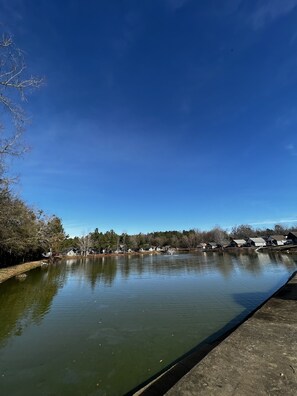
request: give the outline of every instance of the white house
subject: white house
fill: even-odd
[[[247,242],[251,244],[253,246],[258,247],[262,247],[266,246],[266,242],[263,238],[259,237],[255,238],[249,238]]]
[[[218,247],[219,247],[217,243],[213,242],[209,242],[208,244],[207,242],[206,248],[210,249],[214,249]]]
[[[271,245],[280,246],[284,245],[286,241],[286,237],[283,235],[272,235],[271,237],[270,235],[267,241],[267,244]]]
[[[71,257],[72,256],[76,256],[76,252],[72,249],[70,249],[66,254],[66,255]]]
[[[245,239],[232,239],[232,240],[229,245],[229,246],[234,247],[240,247],[244,246],[247,243]]]

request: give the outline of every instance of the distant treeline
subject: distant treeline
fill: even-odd
[[[11,265],[25,261],[40,259],[44,252],[52,251],[53,254],[65,252],[70,249],[76,249],[83,254],[92,251],[98,253],[103,251],[107,252],[126,251],[130,249],[134,251],[141,249],[147,250],[152,247],[169,247],[184,249],[194,249],[201,243],[213,242],[224,245],[232,238],[244,239],[250,237],[277,235],[284,235],[296,231],[297,227],[288,228],[278,224],[271,228],[264,229],[254,228],[248,225],[234,226],[230,233],[218,226],[208,231],[202,231],[198,229],[194,229],[179,231],[163,231],[130,235],[126,233],[118,234],[114,231],[100,232],[97,227],[93,232],[81,237],[68,238],[65,234],[61,220],[55,216],[48,217],[42,211],[33,209],[20,199],[12,194],[8,189],[3,187],[0,182],[0,267]]]
[[[97,228],[92,232],[82,237],[66,238],[63,244],[64,250],[74,248],[84,252],[88,251],[92,249],[97,252],[104,250],[107,251],[126,250],[131,249],[131,250],[148,249],[153,246],[162,248],[166,246],[177,248],[191,249],[195,248],[201,243],[215,242],[222,245],[234,238],[242,239],[250,237],[263,237],[273,235],[285,235],[292,231],[297,230],[295,227],[288,228],[278,224],[272,228],[262,229],[252,227],[248,225],[244,225],[234,226],[230,233],[218,226],[208,231],[202,231],[198,229],[194,229],[179,231],[163,231],[147,233],[141,233],[134,235],[129,235],[125,233],[119,234],[112,230],[105,232],[100,232]]]

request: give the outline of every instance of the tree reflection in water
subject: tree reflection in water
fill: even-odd
[[[0,316],[1,320],[0,333],[0,345],[2,346],[6,339],[14,335],[20,336],[25,328],[32,324],[39,324],[50,309],[54,297],[57,293],[59,288],[63,287],[66,275],[65,271],[61,270],[61,268],[57,263],[44,268],[38,268],[29,272],[28,277],[23,283],[15,279],[11,279],[0,285]]]
[[[283,266],[288,270],[297,265],[297,257],[284,254],[260,253],[247,254],[234,252],[230,253],[210,252],[205,253],[201,252],[196,254],[182,254],[173,256],[153,255],[103,257],[94,259],[73,259],[44,268],[38,268],[28,273],[28,277],[24,282],[20,282],[15,279],[11,279],[0,285],[0,316],[1,320],[0,333],[0,346],[9,337],[22,334],[24,329],[32,323],[38,325],[49,311],[53,300],[58,291],[64,284],[69,272],[83,281],[87,279],[92,289],[101,284],[107,287],[111,287],[118,274],[123,279],[128,279],[131,274],[140,277],[144,274],[150,273],[167,275],[200,274],[211,272],[214,268],[226,278],[230,277],[237,270],[247,271],[256,276],[262,272],[267,263],[276,267]]]
[[[38,389],[39,394],[74,394],[78,388],[81,394],[96,394],[94,387],[98,382],[106,394],[123,394],[185,353],[208,337],[214,338],[224,329],[228,328],[253,309],[296,269],[296,257],[288,255],[209,253],[198,252],[194,254],[121,256],[65,260],[44,269],[39,268],[28,273],[27,279],[22,283],[12,279],[0,285],[0,348],[1,352],[0,371],[6,375],[0,379],[2,394],[18,394],[19,387],[31,396]]]

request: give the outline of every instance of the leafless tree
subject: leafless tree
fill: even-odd
[[[16,46],[11,35],[7,35],[3,34],[0,38],[0,107],[2,107],[2,111],[0,114],[0,180],[1,183],[5,169],[5,161],[7,156],[18,156],[24,152],[25,148],[21,141],[27,119],[22,103],[26,101],[27,96],[32,90],[41,86],[43,82],[43,78],[34,77],[28,74],[24,57],[24,53]]]
[[[90,234],[86,234],[88,235],[84,235],[79,238],[79,245],[82,257],[83,256],[87,256],[92,246],[92,239]]]
[[[224,245],[228,240],[228,235],[225,230],[218,226],[216,226],[211,230],[213,234],[213,238],[214,242],[215,242],[220,245]]]

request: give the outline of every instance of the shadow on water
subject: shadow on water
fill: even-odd
[[[256,307],[268,298],[275,292],[275,288],[274,288],[272,289],[271,289],[266,292],[254,292],[240,293],[236,293],[232,294],[232,297],[235,302],[245,308],[244,314],[249,313],[245,311],[250,311],[254,310],[256,304]]]
[[[287,284],[276,294],[275,298],[285,300],[290,300],[297,301],[297,282],[293,283]]]
[[[260,292],[252,293],[237,293],[232,295],[233,299],[245,309],[238,315],[219,330],[208,337],[192,349],[166,367],[161,371],[127,393],[123,396],[131,396],[145,387],[147,388],[140,393],[144,396],[152,396],[165,394],[170,389],[186,374],[204,358],[207,354],[224,340],[257,311],[272,297],[288,300],[297,300],[297,283],[289,284],[287,283],[278,290],[272,289],[265,293]],[[292,274],[289,279],[293,278],[297,273],[297,271]]]

